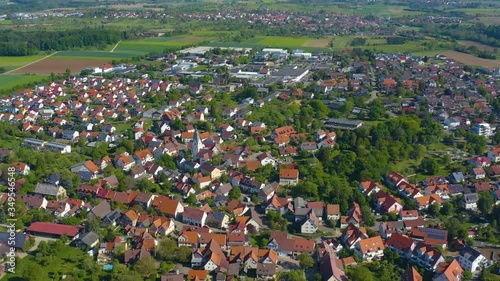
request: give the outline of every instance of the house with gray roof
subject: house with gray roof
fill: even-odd
[[[39,194],[49,196],[53,196],[57,198],[58,201],[67,197],[66,189],[65,189],[61,186],[54,185],[52,184],[42,183],[38,183],[34,191],[35,194]]]
[[[93,232],[87,232],[79,239],[75,241],[75,245],[78,247],[83,248],[92,248],[96,246],[99,242],[99,236],[97,233]]]

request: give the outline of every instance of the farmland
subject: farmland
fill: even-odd
[[[500,67],[500,61],[496,60],[491,60],[479,58],[471,55],[459,52],[453,51],[442,51],[438,54],[444,55],[459,62],[469,65],[479,66],[484,67]]]
[[[4,67],[6,71],[9,71],[27,64],[40,59],[44,57],[43,55],[38,55],[36,56],[15,57],[6,57],[4,56],[0,57],[0,67]]]
[[[44,80],[47,76],[40,75],[36,75],[14,74],[6,74],[4,75],[0,75],[0,90],[9,90],[18,85],[22,85],[24,84],[40,82]]]
[[[54,73],[65,73],[66,69],[70,69],[74,73],[80,72],[83,69],[91,67],[97,67],[109,62],[109,60],[102,60],[96,59],[88,60],[84,59],[62,58],[47,58],[47,59],[37,62],[17,70],[13,73],[21,74],[26,73],[47,74]]]
[[[52,57],[55,59],[74,59],[97,60],[106,60],[121,59],[130,58],[137,55],[129,52],[118,52],[90,51],[63,51],[59,52]]]

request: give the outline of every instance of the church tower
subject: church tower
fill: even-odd
[[[196,129],[194,134],[192,147],[191,150],[193,158],[193,159],[197,159],[198,157],[198,153],[202,148],[204,146],[200,139],[198,130]]]

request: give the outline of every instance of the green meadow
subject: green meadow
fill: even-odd
[[[21,85],[31,83],[38,83],[43,81],[48,76],[36,75],[14,74],[3,74],[5,75],[0,75],[0,90],[9,90],[18,85]]]
[[[4,67],[7,71],[15,69],[25,65],[32,62],[40,59],[44,57],[44,55],[36,55],[34,56],[15,57],[9,56],[0,56],[0,67]]]

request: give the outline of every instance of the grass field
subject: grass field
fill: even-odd
[[[100,60],[104,60],[109,59],[107,60],[119,59],[130,58],[137,55],[132,53],[126,52],[117,52],[115,49],[115,52],[93,51],[65,51],[59,52],[50,58],[59,59],[67,59],[72,58],[70,59]]]
[[[0,90],[9,90],[18,85],[21,85],[31,83],[40,82],[46,78],[47,78],[47,76],[39,75],[34,75],[14,74],[7,74],[3,75],[0,75]]]
[[[207,37],[190,35],[188,36],[162,37],[149,38],[142,40],[126,41],[122,42],[118,45],[114,51],[114,53],[123,53],[139,55],[140,54],[144,54],[152,52],[162,52],[166,49],[171,48],[180,48],[180,47],[192,44],[196,44],[207,40]]]
[[[0,67],[4,67],[7,71],[20,67],[44,57],[44,55],[39,55],[35,56],[16,57],[12,57],[0,56]]]

